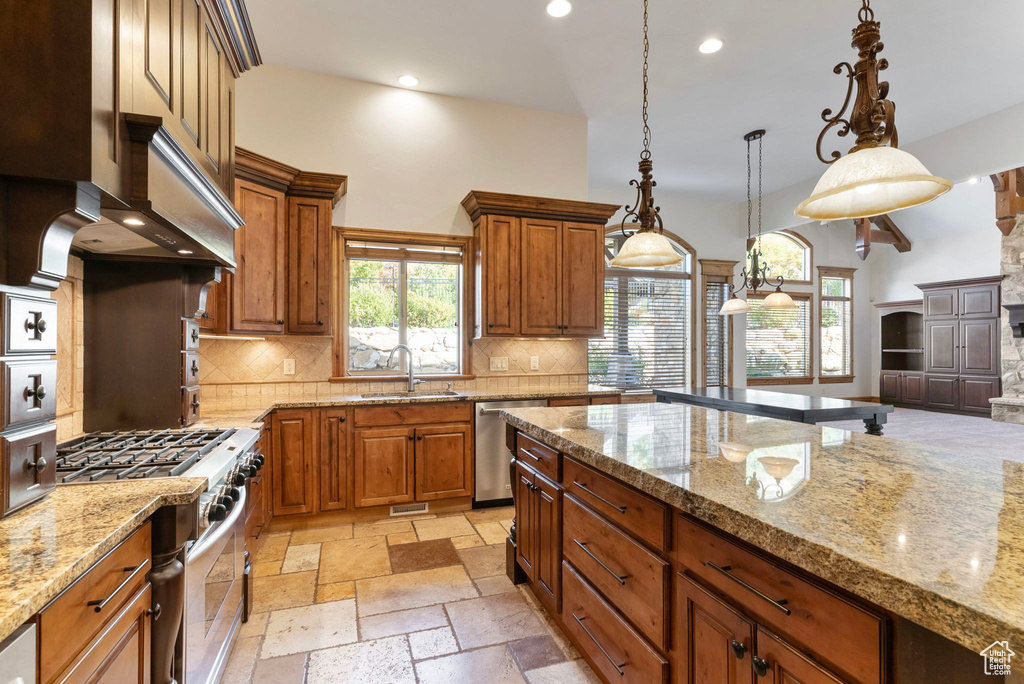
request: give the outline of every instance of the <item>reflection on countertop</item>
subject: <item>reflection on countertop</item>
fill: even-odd
[[[986,457],[836,429],[672,404],[519,409],[502,412],[506,420],[526,433],[716,527],[912,621],[977,651],[1002,638],[1024,646],[1024,464],[992,456]]]
[[[136,530],[161,506],[192,503],[206,490],[207,479],[176,477],[113,483],[98,483],[61,486],[44,500],[0,521],[0,641],[47,604],[109,551]]]

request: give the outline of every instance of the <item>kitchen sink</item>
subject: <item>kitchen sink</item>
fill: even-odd
[[[401,391],[383,392],[365,393],[360,396],[363,398],[406,398],[429,397],[452,397],[465,396],[461,393],[450,390],[436,390],[432,391],[425,390],[421,391]]]

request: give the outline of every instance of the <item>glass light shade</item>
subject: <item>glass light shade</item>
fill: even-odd
[[[789,475],[797,465],[801,462],[791,458],[766,456],[758,459],[767,474],[778,481]]]
[[[729,299],[727,301],[719,311],[719,315],[723,316],[730,315],[745,314],[750,312],[750,307],[746,300],[738,298],[734,295]]]
[[[924,165],[910,154],[889,145],[859,150],[842,157],[831,165],[818,182],[811,196],[800,204],[794,213],[798,216],[820,221],[824,221],[870,217],[927,203],[948,191],[954,185],[951,181],[931,175]]]
[[[610,262],[611,266],[630,268],[650,268],[671,265],[681,262],[683,257],[677,253],[668,239],[662,233],[647,231],[649,232],[637,232],[630,236],[623,244],[618,253]]]
[[[784,309],[797,309],[799,308],[791,296],[783,292],[777,291],[767,296],[762,303],[762,308],[775,310]]]
[[[719,445],[719,451],[726,460],[737,463],[745,461],[747,457],[754,449],[741,443],[720,442]]]

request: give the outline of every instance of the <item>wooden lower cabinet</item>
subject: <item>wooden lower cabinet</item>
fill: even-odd
[[[561,593],[562,529],[562,488],[538,474],[534,478],[536,515],[534,520],[536,527],[535,537],[537,545],[536,557],[537,561],[536,581],[541,600],[547,604],[550,609],[557,613],[560,609]]]
[[[759,681],[768,684],[843,684],[843,680],[839,679],[805,655],[759,626],[756,638],[757,642],[755,668],[759,668]]]
[[[416,427],[415,432],[415,479],[416,501],[424,501],[469,496],[473,494],[474,471],[472,431],[468,423],[426,427]]]
[[[990,399],[1001,396],[1001,382],[999,376],[972,376],[960,375],[960,409],[966,412],[975,412],[985,414],[991,414]]]
[[[352,422],[349,409],[344,408],[322,409],[320,416],[319,470],[319,492],[318,511],[346,510],[349,500],[348,492],[350,488],[349,465],[349,454],[351,442],[351,430]]]
[[[402,427],[390,428],[363,428],[355,430],[354,477],[354,505],[360,507],[413,502],[414,457],[414,429]]]
[[[315,475],[314,468],[317,455],[316,437],[312,409],[282,409],[274,412],[271,419],[272,455],[271,463],[272,481],[272,508],[274,516],[313,513],[316,505]]]
[[[676,618],[678,623],[676,648],[677,658],[673,680],[675,684],[752,684],[755,680],[752,656],[754,649],[755,624],[682,573],[676,573]]]
[[[912,371],[890,371],[882,370],[880,374],[880,399],[882,403],[889,403],[911,405],[924,405],[926,400],[925,383],[925,377],[922,372]]]
[[[517,462],[515,471],[516,475],[516,480],[514,488],[514,498],[516,506],[516,529],[517,533],[516,558],[518,564],[529,579],[535,581],[537,572],[537,534],[536,509],[534,491],[537,473],[531,469],[524,466],[522,462]]]
[[[949,410],[957,410],[959,403],[959,376],[953,375],[937,375],[927,374],[925,378],[926,408]]]

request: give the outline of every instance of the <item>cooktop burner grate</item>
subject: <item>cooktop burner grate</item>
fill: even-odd
[[[235,429],[201,429],[191,430],[170,429],[162,430],[92,433],[57,447],[56,467],[60,482],[143,479],[181,475],[212,451],[234,433]]]

